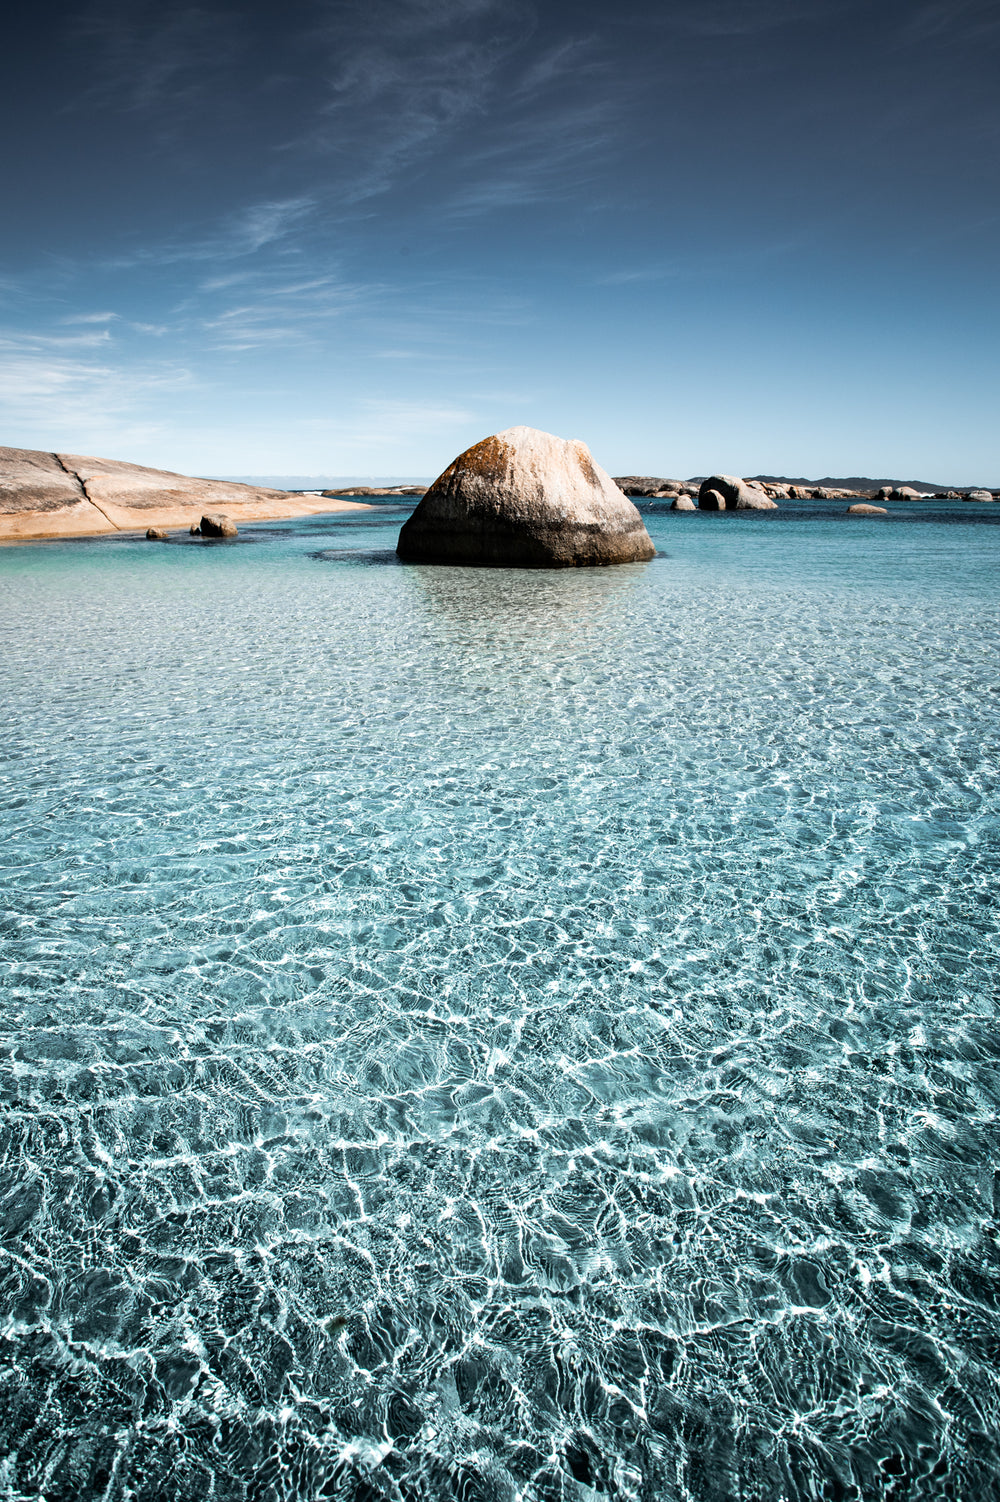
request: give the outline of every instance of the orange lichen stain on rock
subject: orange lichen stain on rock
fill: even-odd
[[[454,470],[460,469],[492,478],[496,476],[507,458],[508,448],[506,444],[500,442],[494,435],[475,445],[458,458],[448,473]]]

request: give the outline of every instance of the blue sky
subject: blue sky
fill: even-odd
[[[842,0],[666,0],[661,4],[530,3],[526,0],[378,0],[231,6],[106,1],[21,14],[0,60],[5,125],[3,238],[0,244],[0,441],[16,446],[95,453],[201,474],[435,474],[469,442],[517,422],[584,439],[610,472],[864,474],[999,484],[997,346],[1000,7],[994,2],[852,4]]]

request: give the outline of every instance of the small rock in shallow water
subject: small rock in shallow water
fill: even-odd
[[[850,506],[847,510],[847,515],[863,515],[867,516],[884,515],[888,515],[887,508],[872,505],[867,503],[861,503]]]
[[[695,512],[697,508],[689,495],[681,494],[676,497],[673,501],[670,508],[673,511]]]
[[[703,489],[699,492],[698,508],[710,511],[724,511],[726,507],[725,497],[715,489]]]
[[[196,523],[192,523],[189,528],[189,534],[193,536],[201,536],[201,531],[200,526]]]
[[[235,523],[227,516],[220,513],[202,515],[200,526],[201,535],[211,537],[234,537],[238,535],[238,529]]]
[[[169,534],[165,531],[154,527],[149,527],[146,531],[145,535],[147,540],[167,540]]]

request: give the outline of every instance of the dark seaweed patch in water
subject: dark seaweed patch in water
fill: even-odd
[[[142,544],[146,548],[169,546],[226,547],[254,545],[272,540],[275,533],[258,534],[241,530],[237,537],[211,537],[188,533],[186,529],[182,532],[170,533],[166,538],[148,539],[144,534],[132,532],[105,534],[78,540],[97,544],[126,545]]]
[[[307,554],[310,559],[323,562],[346,563],[365,566],[396,566],[402,564],[394,549],[324,549]]]

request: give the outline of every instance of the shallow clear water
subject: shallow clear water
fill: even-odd
[[[403,567],[391,559],[399,512],[250,527],[235,545],[112,539],[0,551],[4,661],[0,939],[0,1496],[13,1499],[574,1499],[977,1498],[1000,1494],[1000,1193],[997,1164],[998,577],[1000,525],[962,504],[867,522],[806,506],[771,516],[648,515],[661,556],[649,566],[551,575]]]

